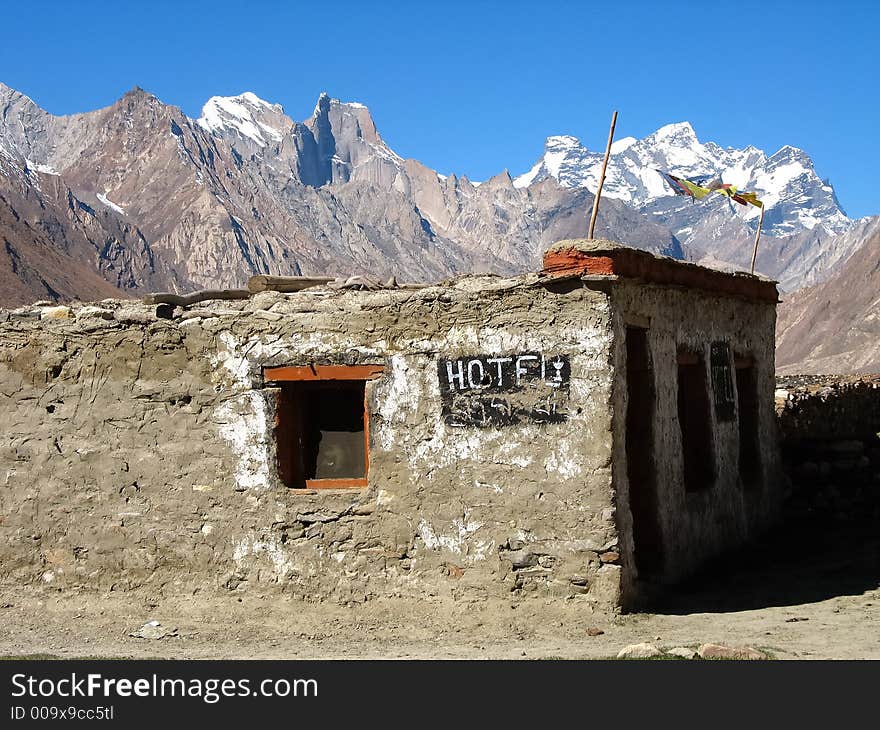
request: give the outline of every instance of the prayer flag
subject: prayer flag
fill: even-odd
[[[688,196],[694,199],[701,199],[710,194],[711,190],[700,185],[692,181],[674,176],[668,173],[657,170],[661,175],[672,188],[676,195],[683,195]]]

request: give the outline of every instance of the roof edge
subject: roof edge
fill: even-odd
[[[765,277],[744,272],[725,272],[630,247],[618,242],[605,239],[570,239],[557,242],[544,252],[542,275],[552,278],[577,274],[635,280],[646,283],[695,289],[718,295],[735,296],[758,302],[778,304],[779,298],[776,282]]]

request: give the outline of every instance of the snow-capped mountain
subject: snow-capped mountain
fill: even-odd
[[[736,204],[721,196],[711,196],[696,202],[674,195],[657,170],[691,179],[720,181],[756,193],[766,206],[757,270],[778,279],[786,292],[824,280],[864,242],[855,223],[843,211],[830,184],[820,179],[807,153],[787,145],[771,155],[752,146],[740,149],[700,141],[689,122],[666,125],[640,140],[628,136],[613,143],[602,196],[626,203],[672,231],[690,259],[719,268],[748,268],[751,256],[751,246],[760,213],[756,207]],[[576,137],[551,135],[546,141],[544,154],[530,170],[514,179],[515,187],[526,188],[543,179],[555,179],[565,186],[596,191],[603,154],[587,149]]]
[[[713,142],[701,143],[689,122],[666,125],[642,140],[629,137],[614,142],[602,195],[623,201],[638,209],[650,207],[653,214],[659,214],[658,201],[668,199],[666,210],[676,210],[681,202],[664,181],[658,170],[689,178],[716,179],[742,189],[755,191],[765,205],[764,229],[769,235],[781,236],[821,227],[829,234],[839,233],[847,229],[851,223],[841,208],[831,186],[819,179],[809,156],[801,150],[787,145],[770,156],[751,145],[743,149],[723,148]],[[516,178],[514,185],[524,187],[544,178],[553,177],[567,187],[585,187],[594,192],[597,186],[603,153],[589,151],[573,136],[552,136],[547,139],[543,157],[526,173]],[[735,213],[744,220],[755,224],[759,213],[757,208],[736,206]],[[709,197],[700,204],[705,208],[712,204],[727,205],[725,199]],[[682,240],[687,242],[689,230],[683,230]]]

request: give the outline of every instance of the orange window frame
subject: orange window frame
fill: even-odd
[[[384,365],[377,364],[367,365],[319,365],[271,367],[263,369],[264,382],[269,383],[300,382],[331,382],[335,381],[364,382],[379,378],[384,372]],[[364,440],[364,478],[324,479],[305,479],[305,489],[360,489],[367,488],[370,462],[370,434],[369,411],[367,400],[367,391],[365,386],[363,408]],[[279,424],[279,414],[276,410],[276,429]]]

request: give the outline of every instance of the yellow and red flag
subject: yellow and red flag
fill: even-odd
[[[663,171],[657,170],[666,181],[672,188],[676,195],[683,195],[688,196],[694,199],[702,199],[711,193],[711,190],[692,181],[672,175]]]
[[[725,196],[743,205],[752,205],[763,209],[763,203],[757,198],[757,194],[753,192],[739,191],[735,186],[728,184],[719,184],[710,186],[711,192],[717,193]]]
[[[763,209],[763,203],[757,198],[757,194],[753,192],[739,191],[734,185],[717,182],[703,184],[672,175],[661,170],[657,170],[670,186],[676,195],[684,195],[696,200],[701,199],[712,193],[720,194],[743,205],[752,205]]]

